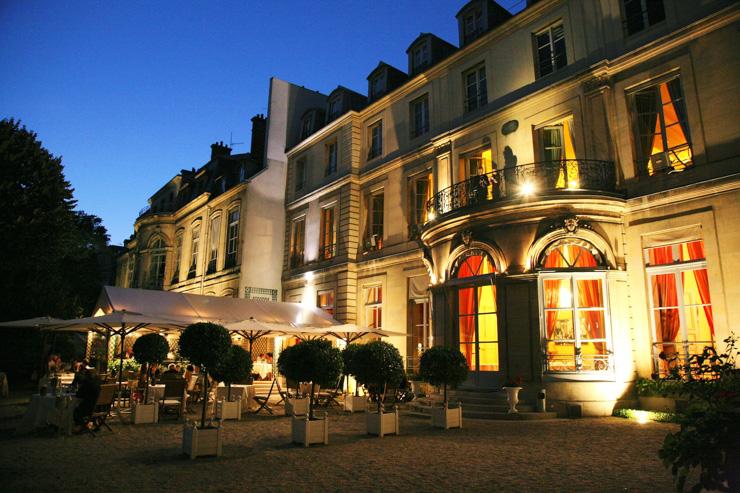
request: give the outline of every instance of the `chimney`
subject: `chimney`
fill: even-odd
[[[266,130],[266,119],[263,114],[258,114],[251,119],[252,123],[251,145],[250,150],[252,157],[256,160],[261,169],[264,165]]]
[[[222,141],[212,144],[211,145],[211,160],[215,159],[222,156],[230,156],[231,152],[231,148],[226,145]]]

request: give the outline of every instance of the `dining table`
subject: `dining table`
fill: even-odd
[[[148,387],[147,404],[150,404],[154,402],[163,400],[165,391],[165,384],[159,384],[153,385],[149,384]]]
[[[255,394],[255,389],[253,385],[243,384],[231,384],[231,395],[232,401],[240,400],[242,404],[241,409],[244,411],[251,409],[252,405],[254,402],[253,398]],[[226,400],[228,395],[228,388],[221,382],[216,390],[216,400]]]
[[[253,364],[253,373],[257,374],[263,379],[267,378],[273,371],[273,367],[272,363],[260,361],[255,361]]]
[[[73,415],[75,409],[81,401],[71,393],[49,393],[45,394],[32,394],[29,405],[21,421],[14,432],[19,435],[28,433],[49,426],[55,426],[60,433],[70,435],[74,426]]]

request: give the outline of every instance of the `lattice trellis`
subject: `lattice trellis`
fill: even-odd
[[[245,299],[259,299],[269,301],[277,301],[278,290],[274,289],[254,287],[245,287]]]

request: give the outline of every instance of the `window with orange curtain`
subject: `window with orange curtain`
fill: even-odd
[[[610,368],[610,361],[607,300],[604,286],[605,278],[603,274],[595,272],[585,272],[580,269],[589,268],[593,269],[601,265],[601,256],[594,247],[582,240],[567,240],[554,243],[543,252],[540,267],[559,271],[540,274],[544,328],[544,344],[547,371],[555,372],[603,371]],[[578,272],[567,272],[577,268]]]
[[[680,79],[676,77],[670,80],[659,83],[634,93],[632,97],[633,107],[633,122],[639,172],[652,175],[660,171],[682,171],[692,163],[692,152],[685,105]]]
[[[558,173],[553,173],[554,183],[548,183],[547,188],[566,189],[576,189],[580,187],[579,170],[575,152],[573,130],[573,117],[568,117],[558,122],[537,129],[537,139],[539,143],[539,159],[555,170],[559,169]]]
[[[495,372],[500,370],[499,353],[499,338],[497,314],[496,287],[494,283],[478,280],[470,285],[458,288],[457,297],[457,311],[458,335],[460,351],[466,356],[470,371]],[[456,259],[452,269],[456,278],[474,278],[478,276],[495,273],[495,266],[489,255],[483,250],[471,249]]]
[[[370,328],[378,329],[382,328],[382,305],[383,297],[382,286],[378,285],[365,288],[365,325]]]
[[[680,361],[687,361],[691,355],[701,353],[704,347],[714,345],[714,326],[703,240],[693,240],[674,244],[645,248],[646,271],[648,276],[648,290],[651,320],[653,328],[653,355],[657,372],[664,375],[670,371],[669,362],[660,356],[678,356]]]

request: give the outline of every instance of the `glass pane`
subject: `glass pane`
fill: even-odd
[[[593,311],[579,311],[580,335],[581,339],[606,339],[606,334],[605,327],[604,312],[600,310],[595,310]]]
[[[458,318],[459,324],[459,339],[460,343],[471,343],[475,341],[475,316],[462,316]]]
[[[468,366],[469,370],[474,371],[476,370],[476,361],[475,344],[470,343],[468,344],[460,343],[460,351],[465,357],[468,362]]]
[[[680,325],[679,314],[678,309],[674,308],[670,309],[654,310],[654,315],[656,331],[656,342],[673,342],[678,340]]]
[[[701,260],[705,259],[704,245],[702,240],[696,240],[698,241],[687,242],[681,244],[679,249],[681,261],[686,261]]]
[[[548,310],[546,313],[546,330],[547,332],[546,337],[551,340],[555,339],[574,340],[573,314],[571,310]]]
[[[497,315],[493,314],[488,315],[478,315],[478,341],[485,342],[498,341]]]
[[[704,296],[707,297],[703,302],[698,283],[700,278],[706,282],[707,273],[706,269],[697,269],[695,270],[682,272],[681,275],[683,287],[683,301],[684,305],[708,304],[709,302],[708,289],[705,288]]]
[[[712,331],[710,327],[709,321],[712,315],[711,306],[695,306],[685,308],[686,326],[687,341],[713,341]]]
[[[570,279],[545,279],[544,284],[545,308],[567,308],[572,306],[572,297]]]
[[[575,362],[575,347],[573,343],[550,342],[547,344],[548,366],[550,371],[575,371],[576,367]]]
[[[475,314],[475,288],[463,288],[458,290],[458,314],[462,315]]]
[[[677,298],[677,291],[675,274],[671,273],[672,274],[659,274],[651,277],[651,284],[653,296],[653,306],[657,308],[660,307],[676,307],[678,303]]]
[[[673,254],[673,248],[672,244],[667,246],[657,247],[648,249],[648,261],[649,265],[666,265],[674,263]]]
[[[602,280],[598,279],[590,279],[586,280],[577,280],[578,300],[578,307],[603,307],[603,303]]]
[[[496,312],[496,291],[495,286],[488,285],[477,288],[478,300],[478,313],[491,313]]]
[[[499,371],[499,358],[498,343],[481,343],[479,346],[479,371]]]
[[[581,369],[585,371],[604,371],[609,369],[609,359],[606,353],[606,344],[602,342],[600,343],[589,343],[581,346]]]

